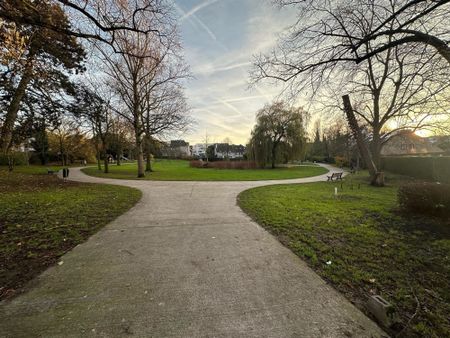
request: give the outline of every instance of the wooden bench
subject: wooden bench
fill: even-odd
[[[332,175],[326,177],[328,178],[327,181],[333,181],[333,179],[338,180],[342,180],[342,178],[343,172],[338,172],[340,173],[332,173]]]

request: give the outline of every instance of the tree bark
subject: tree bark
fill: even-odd
[[[277,144],[274,144],[272,147],[272,153],[271,164],[271,168],[273,169],[275,168],[276,156],[276,152]]]
[[[104,153],[103,155],[104,157],[104,172],[105,174],[109,173],[109,162],[108,162],[109,160],[107,154]]]
[[[148,172],[152,172],[153,170],[152,171],[151,158],[151,154],[148,150],[146,153],[146,167],[145,171]]]
[[[59,139],[59,148],[61,149],[59,149],[61,156],[61,162],[62,166],[65,166],[65,159],[64,154],[65,156],[63,143],[62,138],[62,137],[60,134]]]
[[[13,133],[14,125],[17,118],[18,112],[20,108],[20,104],[25,94],[26,89],[28,85],[32,78],[32,70],[33,56],[30,56],[27,61],[25,66],[24,73],[14,93],[11,101],[6,113],[0,136],[0,146],[3,153],[7,154],[11,145]]]
[[[95,137],[95,141],[96,157],[98,169],[100,171],[102,170],[101,165],[100,151],[99,146],[98,136],[96,134]]]
[[[138,164],[138,178],[140,178],[145,177],[144,158],[142,147],[142,144],[140,143],[137,148],[138,152],[137,160]]]
[[[376,128],[374,128],[373,132],[372,149],[372,153],[373,161],[376,167],[377,168],[381,168],[381,140],[380,131]]]
[[[13,171],[15,163],[14,156],[13,156],[10,154],[7,155],[8,163],[8,171],[11,172]]]
[[[350,128],[357,143],[358,148],[368,168],[371,179],[371,184],[375,186],[384,186],[384,174],[378,171],[373,159],[362,134],[352,108],[349,96],[345,94],[343,97],[344,109],[347,119]]]
[[[145,176],[144,157],[142,136],[138,133],[138,128],[135,127],[135,139],[137,154],[138,174],[137,173],[138,178],[146,177]]]
[[[99,152],[97,152],[96,159],[97,157],[97,162],[98,170],[101,171],[102,169],[101,165],[101,161]]]
[[[117,159],[116,164],[117,166],[121,166],[121,157],[123,156],[123,152],[122,149],[119,149],[118,153],[117,151]]]
[[[381,47],[375,49],[371,52],[364,55],[356,59],[356,65],[372,57],[377,54],[394,47],[408,43],[416,43],[414,42],[423,43],[429,45],[435,48],[440,55],[450,64],[450,48],[446,42],[442,40],[437,37],[423,32],[412,30],[405,30],[402,29],[398,30],[389,30],[385,32],[371,36],[370,39],[373,40],[382,35],[392,36],[398,33],[402,34],[403,33],[412,35],[392,41],[386,44]]]

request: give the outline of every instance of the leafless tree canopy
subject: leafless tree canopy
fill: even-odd
[[[158,38],[163,43],[170,37],[171,32],[166,30],[170,26],[166,23],[175,23],[170,2],[163,0],[49,0],[45,2],[58,4],[69,14],[71,21],[71,27],[63,27],[54,22],[51,15],[42,10],[38,0],[1,0],[0,5],[0,18],[6,21],[28,26],[44,28],[71,36],[103,42],[115,48],[115,43],[118,34],[132,33],[142,35],[151,35]],[[139,25],[144,18],[147,22],[146,26]]]
[[[108,83],[118,98],[117,111],[133,128],[135,135],[135,142],[139,153],[138,160],[139,176],[143,176],[143,156],[145,142],[157,134],[160,135],[169,131],[183,128],[188,124],[186,100],[183,93],[182,80],[189,76],[188,68],[182,56],[177,27],[169,21],[160,23],[163,30],[170,33],[162,42],[158,35],[145,35],[134,32],[117,32],[114,44],[114,51],[101,45],[96,46],[98,51],[105,66],[103,70],[108,79]],[[152,18],[142,17],[135,23],[139,27],[148,27]],[[150,154],[146,154],[148,159]]]
[[[419,43],[431,46],[450,64],[450,50],[448,45],[450,38],[450,28],[448,24],[449,0],[303,0],[299,1],[277,0],[277,4],[282,7],[294,7],[299,13],[296,21],[281,38],[278,48],[269,55],[260,55],[256,61],[256,68],[252,75],[253,79],[270,78],[288,82],[302,74],[304,82],[315,82],[329,76],[335,66],[343,62],[360,63],[375,55],[394,47],[411,43]]]
[[[444,127],[450,108],[450,84],[448,80],[450,70],[433,49],[430,54],[424,50],[428,48],[421,45],[416,47],[410,46],[398,46],[376,55],[361,65],[347,64],[340,67],[339,78],[334,77],[332,82],[323,83],[320,93],[321,110],[334,117],[341,110],[342,104],[340,98],[343,93],[352,93],[353,110],[363,126],[369,127],[373,134],[373,140],[375,144],[374,157],[375,162],[379,165],[379,154],[383,143],[387,141],[391,135],[402,129],[416,130],[431,129],[435,131]]]
[[[341,98],[344,94],[348,101],[347,120],[355,122],[352,130],[367,126],[371,133],[370,152],[368,159],[374,163],[373,178],[380,163],[381,147],[390,135],[400,129],[437,128],[448,115],[450,98],[449,86],[450,70],[450,57],[449,50],[450,28],[448,24],[449,0],[307,0],[299,1],[277,0],[277,4],[282,7],[292,6],[298,10],[297,20],[280,38],[278,45],[269,55],[261,55],[256,58],[252,77],[253,81],[268,79],[285,82],[285,93],[295,98],[301,93],[305,93],[316,101],[320,101],[329,110],[323,109],[332,116],[342,111]]]

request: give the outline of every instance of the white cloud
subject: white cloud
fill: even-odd
[[[202,9],[215,3],[220,0],[207,0],[194,7],[190,10],[189,11],[184,13],[184,14],[180,19],[180,21],[182,21],[190,17],[194,14]]]
[[[293,18],[292,13],[281,13],[275,8],[271,6],[269,1],[251,0],[204,1],[199,3],[192,0],[178,1],[184,7],[176,6],[180,14],[181,30],[184,42],[186,57],[195,78],[187,86],[186,93],[193,111],[193,116],[198,122],[194,131],[186,138],[192,143],[201,142],[206,132],[219,141],[229,136],[234,142],[246,143],[253,125],[256,111],[269,102],[279,93],[279,88],[261,83],[249,90],[248,81],[253,55],[270,50],[276,43],[277,35]],[[191,9],[184,9],[187,1],[191,4]]]

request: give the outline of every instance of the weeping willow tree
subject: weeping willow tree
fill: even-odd
[[[264,106],[256,115],[256,124],[252,131],[250,140],[247,148],[249,159],[257,162],[260,167],[266,167],[269,163],[271,168],[275,168],[276,164],[281,162],[285,163],[289,161],[300,157],[304,151],[306,133],[305,128],[307,117],[307,113],[300,107],[292,107],[282,101],[278,101]]]

